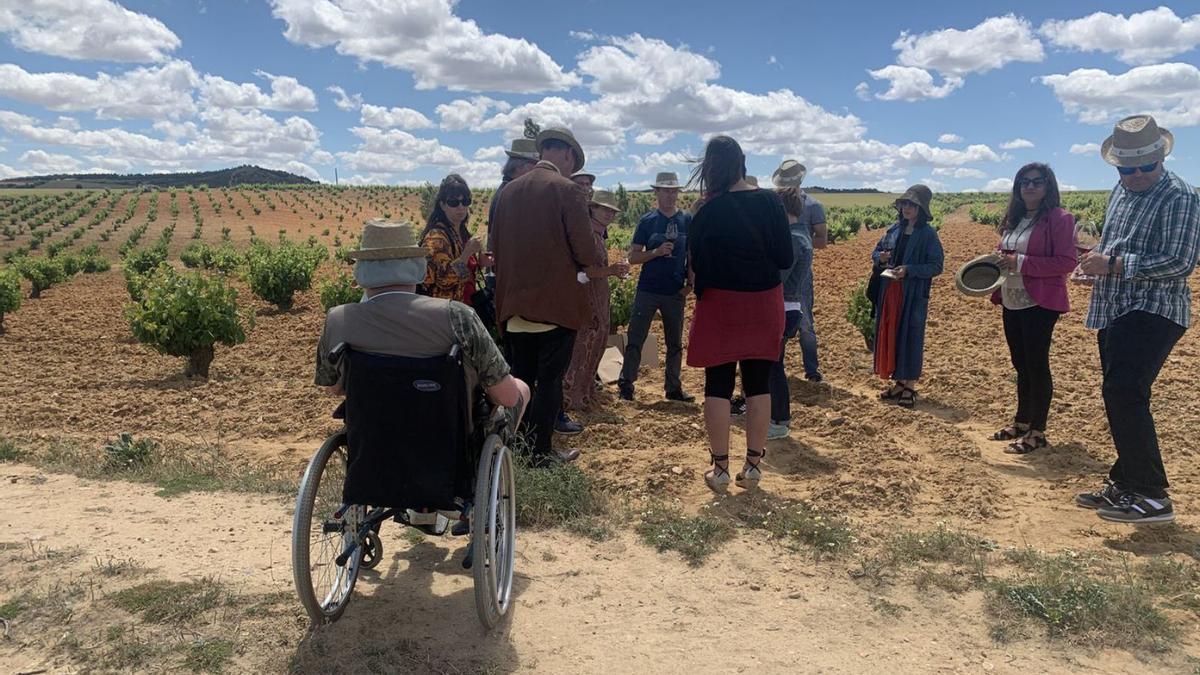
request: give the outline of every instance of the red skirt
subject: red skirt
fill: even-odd
[[[900,313],[903,303],[902,281],[893,279],[884,293],[883,303],[880,310],[875,348],[874,370],[876,375],[884,379],[889,379],[895,371],[897,340]]]
[[[687,363],[690,367],[705,368],[743,360],[777,360],[785,326],[782,285],[759,292],[741,292],[707,288],[697,301],[689,333]]]

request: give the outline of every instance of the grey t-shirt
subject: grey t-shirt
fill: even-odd
[[[808,248],[812,248],[814,225],[826,222],[826,215],[822,204],[805,192],[803,206],[796,224],[792,226],[792,231],[797,233],[804,238]]]

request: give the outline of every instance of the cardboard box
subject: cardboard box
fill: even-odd
[[[646,340],[642,347],[640,367],[658,367],[659,363],[659,338],[655,333],[651,332],[647,336]],[[618,350],[621,355],[624,354],[627,343],[627,335],[622,333],[608,335],[607,346]]]

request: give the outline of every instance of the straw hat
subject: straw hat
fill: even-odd
[[[661,172],[657,174],[655,181],[651,185],[652,188],[667,189],[681,189],[677,173],[673,172]]]
[[[1007,275],[999,266],[999,256],[994,252],[977,257],[966,263],[956,272],[955,285],[959,292],[969,296],[978,297],[991,295],[995,291],[1003,284]]]
[[[510,149],[505,151],[506,155],[511,158],[526,159],[533,161],[539,161],[539,156],[537,143],[534,139],[522,138],[512,140]]]
[[[791,159],[783,161],[773,174],[771,179],[776,188],[799,187],[802,183],[806,175],[806,167],[798,161]]]
[[[621,210],[617,203],[617,198],[615,194],[606,190],[595,190],[590,201],[590,205],[602,207],[610,210],[619,214]]]
[[[900,197],[894,201],[894,205],[899,209],[899,202],[904,201],[910,201],[917,204],[921,211],[925,213],[926,217],[932,219],[930,207],[932,196],[932,192],[930,188],[922,184],[917,184],[912,186]]]
[[[540,131],[536,139],[536,144],[540,153],[543,144],[548,140],[558,140],[568,144],[575,151],[576,159],[576,164],[571,171],[576,172],[583,168],[585,161],[585,154],[581,146],[575,138],[571,131],[564,127],[549,127]]]
[[[744,179],[747,183],[756,188],[760,186],[759,185],[757,177],[753,175],[746,175]]]
[[[419,245],[417,228],[407,221],[395,223],[380,219],[373,219],[365,222],[359,250],[348,252],[348,257],[357,260],[381,260],[423,257],[427,255],[426,247]]]
[[[1133,115],[1120,120],[1114,127],[1113,134],[1103,142],[1100,153],[1105,162],[1115,166],[1126,167],[1146,165],[1163,160],[1173,150],[1173,134],[1166,129],[1158,127],[1153,117],[1149,115]]]
[[[573,178],[586,176],[591,178],[593,182],[596,180],[596,175],[588,171],[584,170],[579,170],[571,174],[570,178],[575,179]]]

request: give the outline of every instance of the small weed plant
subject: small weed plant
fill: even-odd
[[[695,516],[687,516],[676,508],[659,505],[654,505],[642,512],[640,520],[635,529],[645,543],[661,552],[671,550],[678,551],[690,565],[697,566],[733,536],[733,529],[727,522],[708,511],[703,511]]]

